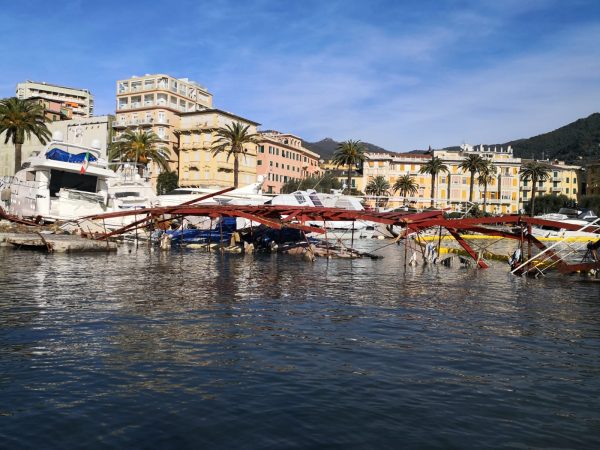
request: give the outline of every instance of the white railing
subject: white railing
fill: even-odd
[[[546,267],[542,270],[538,267],[543,264],[554,255],[558,256],[562,260],[574,253],[582,250],[581,246],[576,249],[571,245],[567,245],[568,249],[566,253],[561,255],[561,251],[554,252],[553,249],[565,244],[568,238],[566,237],[554,244],[548,247],[543,251],[538,253],[512,270],[511,273],[514,274],[526,266],[537,260],[537,262],[533,266],[541,275],[546,270],[559,262],[555,261],[549,266]],[[594,221],[587,224],[575,231],[577,232],[581,232],[593,226],[597,226],[596,224],[600,223],[600,217]],[[552,250],[552,253],[541,261],[539,256],[547,254]],[[588,244],[583,242],[582,246],[586,246]]]

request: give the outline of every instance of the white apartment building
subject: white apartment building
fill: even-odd
[[[52,101],[57,101],[71,108],[73,113],[73,118],[80,117],[85,118],[93,116],[94,106],[94,101],[93,96],[89,90],[66,87],[43,82],[37,82],[28,80],[17,84],[16,91],[16,97],[22,100],[36,97]]]

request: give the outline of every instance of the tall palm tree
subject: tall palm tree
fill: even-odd
[[[376,196],[376,205],[381,206],[385,203],[385,199],[381,199],[380,197],[389,195],[390,183],[386,180],[384,176],[378,175],[370,180],[367,185],[365,189],[365,193],[370,194]]]
[[[150,161],[154,161],[162,170],[167,171],[169,170],[168,160],[169,156],[169,152],[166,148],[161,146],[161,140],[153,131],[134,130],[128,129],[121,135],[117,141],[109,147],[109,160],[115,160],[131,162],[136,164],[147,165]]]
[[[486,163],[484,159],[480,155],[476,154],[468,154],[465,158],[459,165],[458,167],[464,171],[462,172],[470,172],[471,176],[470,178],[469,195],[469,202],[473,202],[473,190],[475,173],[479,172]]]
[[[365,161],[365,150],[363,145],[360,140],[349,140],[340,142],[333,156],[332,162],[338,167],[343,166],[347,166],[347,184],[348,194],[351,194],[351,188],[352,170],[356,165],[361,164]]]
[[[43,106],[33,100],[28,99],[23,100],[13,97],[0,100],[0,133],[6,132],[4,144],[7,144],[10,140],[15,147],[14,168],[15,173],[21,169],[22,161],[22,146],[26,137],[30,140],[32,135],[38,138],[42,145],[45,145],[50,138],[51,134],[46,125],[47,120]]]
[[[522,165],[521,170],[520,177],[522,181],[531,180],[532,182],[532,194],[530,202],[530,215],[534,217],[535,209],[536,186],[539,181],[543,182],[549,179],[550,175],[550,168],[545,164],[535,161],[530,161]]]
[[[392,189],[394,192],[399,191],[401,197],[405,197],[405,204],[406,202],[406,196],[414,196],[418,191],[419,186],[414,179],[414,178],[407,174],[398,178],[394,184]]]
[[[434,205],[435,191],[436,178],[438,173],[445,172],[447,173],[449,169],[443,162],[441,158],[434,156],[428,162],[421,166],[420,173],[425,174],[431,175],[431,207],[435,206]]]
[[[479,185],[484,187],[483,212],[486,213],[487,197],[487,189],[489,184],[492,183],[495,178],[496,171],[496,167],[491,160],[484,160],[484,165],[480,168],[479,172],[478,181]]]
[[[256,144],[258,136],[249,132],[250,125],[244,125],[239,122],[236,122],[217,129],[216,134],[218,139],[213,143],[212,148],[213,157],[224,151],[227,155],[227,161],[233,154],[234,162],[234,166],[233,170],[234,176],[234,187],[238,189],[239,159],[239,155],[244,155],[247,151],[243,146],[247,144]]]

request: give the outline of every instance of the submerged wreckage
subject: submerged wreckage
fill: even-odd
[[[473,235],[492,236],[515,241],[517,248],[509,260],[512,274],[540,276],[553,268],[564,274],[578,272],[597,273],[600,269],[598,250],[600,243],[600,219],[583,226],[554,222],[550,220],[514,215],[495,217],[450,219],[444,216],[444,211],[434,210],[416,213],[357,211],[335,208],[280,205],[224,205],[199,203],[211,196],[224,194],[228,189],[173,206],[166,206],[120,211],[83,217],[71,223],[79,225],[80,233],[98,242],[108,241],[125,235],[157,241],[163,249],[175,245],[186,245],[191,248],[217,249],[234,252],[248,252],[264,250],[303,254],[311,259],[315,256],[342,256],[346,257],[375,256],[353,251],[354,231],[359,227],[349,226],[345,239],[351,240],[349,246],[341,244],[341,239],[336,237],[337,245],[331,245],[326,227],[317,226],[328,222],[371,223],[400,227],[402,232],[394,241],[405,246],[405,265],[415,260],[415,253],[419,251],[424,261],[438,259],[442,234],[451,236],[479,269],[489,267],[482,253],[477,251],[468,241]],[[583,242],[572,243],[560,240],[548,246],[532,233],[533,226],[559,226],[566,230],[580,231],[584,229],[599,238]],[[110,231],[102,224],[116,218],[127,218],[127,225]],[[0,218],[28,225],[37,225],[10,215],[0,209]],[[437,244],[425,244],[421,237],[428,233],[431,242],[439,238]],[[315,236],[321,236],[325,240],[315,240]]]

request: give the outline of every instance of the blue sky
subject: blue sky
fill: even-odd
[[[114,113],[116,80],[149,73],[161,73],[190,78],[207,87],[214,96],[214,106],[262,123],[262,128],[294,133],[311,142],[328,136],[337,140],[360,139],[397,151],[472,143],[498,143],[546,132],[600,110],[600,0],[574,0],[338,1],[286,0],[237,1],[228,0],[161,2],[136,0],[106,1],[65,0],[61,1],[4,1],[0,21],[0,40],[4,58],[0,74],[0,97],[13,96],[16,83],[28,79],[90,89],[95,97],[97,114]]]

